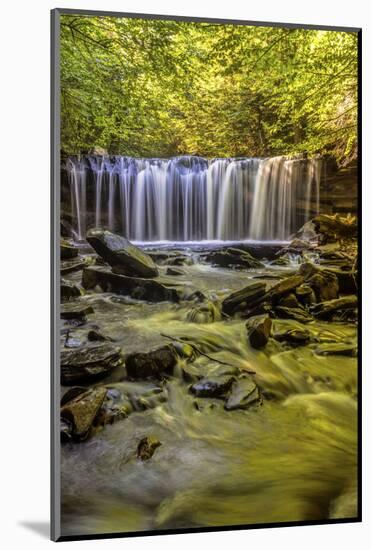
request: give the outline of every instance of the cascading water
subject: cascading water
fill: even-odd
[[[84,239],[86,230],[91,227],[106,227],[122,234],[133,241],[272,240],[285,240],[314,214],[318,213],[321,172],[321,159],[290,159],[283,157],[263,159],[252,158],[216,159],[209,161],[200,157],[185,156],[168,159],[139,159],[128,157],[102,157],[88,156],[81,159],[71,158],[66,162],[71,201],[70,209],[74,222],[77,239]]]

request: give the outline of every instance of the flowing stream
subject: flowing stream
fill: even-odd
[[[255,378],[266,394],[263,405],[246,411],[224,411],[222,399],[195,399],[188,391],[188,385],[175,376],[162,386],[152,382],[129,382],[117,376],[99,383],[120,391],[157,392],[163,397],[146,411],[132,413],[128,418],[106,427],[87,442],[62,445],[62,534],[80,534],[295,521],[356,516],[357,414],[356,410],[357,360],[353,357],[316,355],[316,344],[292,349],[272,339],[263,351],[254,350],[247,341],[243,320],[221,320],[208,324],[190,323],[188,313],[194,304],[145,303],[112,294],[90,291],[78,300],[93,305],[94,311],[87,325],[74,330],[74,337],[84,342],[88,328],[95,324],[117,341],[125,353],[152,349],[169,342],[163,333],[175,338],[188,337],[210,356],[244,369],[256,371]],[[182,267],[184,274],[171,279],[172,284],[199,290],[216,303],[224,296],[262,276],[271,285],[277,276],[295,271],[296,265],[285,267],[272,266],[267,262],[264,268],[247,272],[212,267],[203,263],[192,247],[183,247],[182,254],[188,255],[193,265]],[[356,326],[344,323],[330,323],[314,321],[305,326],[319,342],[342,342],[356,339]],[[142,462],[135,457],[138,440],[147,435],[155,435],[162,443],[150,460]],[[204,188],[213,187],[212,174],[230,171],[229,178],[237,178],[238,170],[215,162],[203,180]],[[222,225],[224,206],[220,205],[214,220],[207,219],[204,231],[216,236]],[[273,331],[303,326],[294,321],[274,319]],[[138,181],[140,194],[147,181],[146,171]],[[80,283],[82,273],[73,273],[67,276],[73,282]],[[198,368],[204,368],[209,361],[203,356],[197,360]],[[249,170],[269,169],[248,161]],[[167,170],[160,162],[154,171],[161,178],[160,173]],[[227,189],[223,201],[232,208]],[[181,231],[191,231],[185,220]],[[187,176],[185,185],[192,187],[192,179]],[[165,269],[161,269],[161,278],[166,278]],[[207,209],[207,192],[203,205]]]
[[[87,156],[79,158],[69,158],[65,165],[70,197],[62,205],[72,216],[77,239],[84,239],[88,227],[105,227],[120,233],[133,241],[202,241],[285,240],[319,210],[320,187],[322,164],[321,159],[293,159],[282,157],[262,159],[252,158],[206,159],[199,157],[186,156],[167,159],[139,159],[128,157],[107,157]]]

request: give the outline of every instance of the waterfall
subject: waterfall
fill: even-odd
[[[263,159],[253,158],[206,159],[193,156],[184,156],[167,159],[145,159],[126,157],[85,156],[81,158],[69,158],[64,167],[68,176],[70,205],[62,205],[63,211],[69,211],[75,228],[77,239],[83,239],[89,227],[104,227],[122,234],[132,241],[192,241],[213,240],[232,241],[255,240],[287,240],[302,224],[319,211],[320,187],[322,164],[320,159],[292,159],[284,157],[276,157]]]

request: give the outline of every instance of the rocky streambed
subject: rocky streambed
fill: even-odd
[[[356,224],[352,219],[321,215],[305,226],[289,244],[150,244],[139,247],[108,231],[90,230],[85,244],[66,238],[61,242],[61,408],[62,534],[102,533],[356,517],[357,511],[357,261]]]

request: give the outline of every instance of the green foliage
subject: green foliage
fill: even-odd
[[[167,156],[186,153],[207,156],[262,156],[280,154],[329,152],[335,154],[339,161],[356,157],[357,105],[357,34],[353,33],[169,21],[63,15],[61,25],[61,75],[62,149],[71,154],[100,147],[114,154],[141,156]]]

